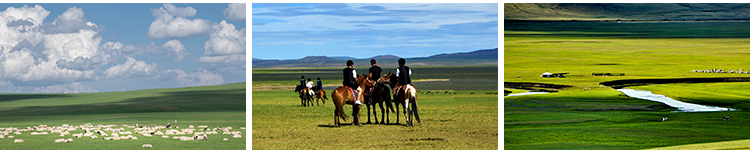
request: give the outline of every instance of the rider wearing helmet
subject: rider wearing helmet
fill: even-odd
[[[357,78],[357,74],[353,67],[354,64],[352,60],[348,60],[346,64],[347,64],[347,68],[343,69],[343,85],[357,90],[357,93],[358,97],[355,101],[356,106],[357,105],[361,105],[362,94],[362,90],[356,82]]]
[[[410,76],[412,74],[411,69],[407,66],[405,66],[405,60],[404,58],[400,58],[398,61],[399,66],[396,71],[396,76],[399,80],[398,85],[397,83],[394,89],[393,90],[395,96],[398,92],[397,91],[402,87],[400,86],[406,85],[411,83]]]

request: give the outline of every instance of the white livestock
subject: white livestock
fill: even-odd
[[[16,139],[15,138],[14,143],[20,143],[24,142],[23,139]]]
[[[142,146],[142,147],[147,148],[149,148],[154,147],[150,144],[145,144],[143,145]]]

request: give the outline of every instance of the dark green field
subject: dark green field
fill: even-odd
[[[498,85],[497,74],[498,66],[463,66],[441,67],[425,67],[417,66],[411,68],[413,73],[412,76],[413,84],[421,90],[498,90]],[[274,69],[253,69],[253,87],[272,86],[285,86],[291,88],[298,84],[301,76],[308,78],[312,78],[314,82],[319,76],[325,85],[340,86],[343,78],[342,72],[343,68],[276,68]],[[367,67],[354,67],[358,73],[363,74],[368,72],[369,66]],[[421,79],[447,79],[450,81],[431,81],[423,82],[415,81]],[[385,73],[391,72],[395,73],[395,67],[381,67]]]
[[[87,93],[75,94],[0,94],[0,128],[16,127],[21,129],[41,125],[60,126],[64,124],[75,125],[83,125],[87,123],[94,125],[126,125],[161,126],[170,123],[183,129],[191,125],[207,125],[211,128],[231,126],[245,136],[249,131],[239,129],[246,126],[246,83],[225,84],[224,85],[165,89],[156,89],[120,92]],[[57,134],[41,135],[28,135],[29,131],[17,136],[13,139],[9,138],[0,139],[0,149],[15,150],[86,150],[90,149],[105,150],[135,150],[146,149],[169,150],[246,150],[246,137],[234,138],[228,135],[210,135],[210,141],[181,141],[170,138],[166,139],[158,136],[150,137],[144,137],[138,134],[133,134],[139,140],[108,140],[84,138],[74,138],[70,135],[60,138]],[[54,143],[54,139],[72,138],[76,141],[69,143]],[[142,148],[142,144],[152,144],[154,148]],[[16,139],[23,139],[25,143],[12,143]],[[69,133],[84,133],[81,129]],[[221,140],[228,137],[228,141]]]
[[[720,77],[750,77],[750,74],[695,73],[690,70],[703,70],[711,68],[732,69],[747,69],[750,50],[746,49],[750,40],[750,30],[746,30],[750,22],[643,22],[618,24],[610,22],[506,22],[504,44],[504,82],[532,82],[573,86],[555,93],[504,98],[504,149],[514,150],[571,149],[575,150],[588,149],[645,149],[681,145],[749,139],[750,112],[740,108],[747,108],[748,99],[744,94],[750,90],[740,83],[665,84],[661,85],[628,87],[634,89],[651,90],[685,102],[725,106],[742,110],[729,112],[703,112],[695,113],[673,112],[677,110],[661,103],[630,98],[611,88],[598,84],[601,82],[628,79],[709,78]],[[567,78],[539,78],[540,74],[547,71],[555,73],[568,72]],[[625,76],[592,76],[591,73],[625,73]],[[722,121],[722,116],[732,116],[732,121]],[[748,148],[740,146],[726,146],[725,148]],[[660,122],[662,117],[668,117],[670,121]]]

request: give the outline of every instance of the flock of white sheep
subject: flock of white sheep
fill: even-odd
[[[121,125],[118,129],[118,125],[92,125],[90,122],[85,124],[72,126],[67,124],[60,126],[50,126],[44,125],[22,128],[12,127],[4,128],[0,128],[0,139],[13,139],[18,135],[38,135],[59,134],[60,137],[73,136],[70,138],[62,138],[54,140],[54,143],[70,143],[74,141],[74,138],[84,138],[108,140],[138,140],[138,136],[145,137],[161,136],[163,138],[170,138],[170,136],[174,139],[184,141],[200,140],[205,141],[209,141],[209,135],[219,135],[217,137],[224,137],[222,141],[228,141],[227,135],[233,138],[242,138],[242,133],[233,129],[231,126],[210,128],[206,125],[199,125],[197,129],[192,124],[187,128],[180,129],[177,125],[173,127],[168,122],[166,126],[143,126]],[[13,143],[23,143],[24,139],[15,139]],[[145,144],[141,147],[154,147],[150,144]],[[246,130],[246,127],[241,127],[240,130]],[[71,132],[80,131],[72,135]]]

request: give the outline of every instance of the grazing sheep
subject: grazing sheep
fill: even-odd
[[[198,128],[207,128],[209,126],[205,125],[202,125],[198,126]]]
[[[246,130],[246,127],[240,127],[240,129],[245,130]]]
[[[227,138],[223,138],[223,141],[227,141],[229,139]]]
[[[142,146],[142,147],[147,148],[149,148],[154,147],[150,144],[145,144],[143,145]]]
[[[12,136],[8,136],[8,138],[14,138],[14,136],[10,135]]]
[[[23,139],[16,139],[15,138],[14,143],[20,143],[24,142]]]
[[[142,134],[142,136],[148,137],[152,137],[152,135],[150,134]]]
[[[92,136],[89,137],[93,139],[97,138],[98,137],[94,135]]]
[[[165,135],[163,136],[161,137],[163,138],[168,138],[170,137]]]
[[[189,125],[190,126],[187,128],[191,128],[191,129],[195,127],[193,125]]]
[[[103,137],[103,140],[113,140],[113,137]]]

